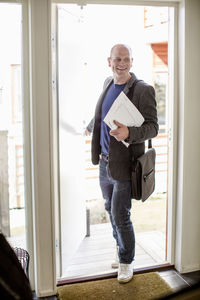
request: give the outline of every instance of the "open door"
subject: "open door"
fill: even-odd
[[[170,230],[167,236],[167,230],[171,221],[171,217],[169,208],[172,202],[172,197],[167,197],[172,189],[168,192],[168,180],[172,171],[172,158],[168,154],[172,148],[172,144],[168,145],[168,130],[173,122],[173,97],[168,97],[168,88],[169,74],[173,77],[173,73],[168,67],[168,43],[172,42],[174,28],[169,21],[173,8],[163,7],[153,7],[100,4],[89,4],[82,6],[66,2],[61,4],[57,4],[57,20],[55,28],[57,28],[57,74],[54,81],[58,83],[58,96],[59,136],[58,140],[59,148],[59,177],[60,203],[61,261],[62,271],[59,279],[67,280],[73,277],[96,276],[96,271],[104,274],[108,271],[111,261],[106,264],[102,271],[97,265],[98,258],[101,265],[105,259],[101,257],[101,253],[96,251],[85,251],[85,257],[81,251],[91,249],[89,245],[94,235],[93,228],[101,227],[107,223],[107,219],[101,216],[105,213],[103,196],[96,193],[99,187],[98,166],[93,167],[89,158],[89,149],[85,151],[88,156],[84,156],[85,142],[90,146],[90,139],[83,139],[83,125],[87,125],[94,114],[95,106],[101,91],[105,78],[111,75],[111,71],[108,67],[106,61],[109,54],[109,50],[115,44],[120,42],[129,44],[133,48],[134,60],[133,71],[136,75],[155,87],[157,91],[157,100],[160,129],[159,134],[153,141],[157,151],[156,177],[157,183],[155,192],[149,200],[145,203],[133,201],[132,215],[136,234],[137,252],[137,260],[135,261],[137,268],[159,265],[168,262],[169,253],[171,253],[170,246],[166,257],[165,252],[167,241],[172,235]],[[90,211],[90,220],[91,238],[87,238],[87,247],[81,246],[72,260],[72,257],[86,234],[86,212],[85,203]],[[102,237],[100,233],[98,250],[103,244],[105,253],[110,253],[108,260],[112,260],[112,245],[107,245],[112,237],[102,243]],[[108,29],[111,23],[115,30],[111,33]],[[169,34],[169,24],[173,33]],[[141,215],[146,216],[141,222]],[[85,185],[88,189],[84,195]],[[171,53],[169,57],[173,64]],[[98,239],[95,234],[95,244]],[[104,226],[103,233],[107,231]],[[169,106],[172,107],[169,114]],[[96,194],[92,194],[93,188]],[[144,260],[143,254],[147,257]]]
[[[57,214],[60,236],[58,234],[56,238],[60,247],[60,268],[58,277],[62,276],[63,272],[67,267],[70,260],[86,234],[86,208],[84,196],[84,161],[83,157],[84,153],[83,118],[82,115],[84,102],[81,96],[80,83],[81,75],[78,79],[79,53],[79,46],[76,47],[78,53],[72,53],[66,38],[66,28],[63,28],[62,19],[58,18],[58,13],[57,6],[53,4],[52,13],[53,18],[52,39],[52,78],[53,100],[54,105],[56,100],[57,104],[55,108],[57,111],[57,141],[55,141],[58,145],[57,159],[58,170],[57,168],[58,182],[58,194],[59,196],[57,208]],[[57,20],[60,20],[59,24]]]

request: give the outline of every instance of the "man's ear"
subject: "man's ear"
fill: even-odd
[[[107,59],[109,67],[111,67],[111,58],[109,56]]]
[[[133,64],[133,58],[131,58],[131,68]]]

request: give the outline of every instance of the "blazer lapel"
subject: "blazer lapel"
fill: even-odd
[[[108,89],[112,83],[113,82],[113,78],[109,78],[109,80],[105,83],[104,88],[101,94],[97,103],[95,114],[95,118],[100,118],[101,116],[101,109],[104,98],[106,93]]]
[[[127,95],[135,80],[137,79],[134,73],[130,73],[132,77],[130,79],[127,83],[125,87],[124,88],[123,92]]]

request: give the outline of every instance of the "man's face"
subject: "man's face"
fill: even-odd
[[[118,77],[123,77],[128,75],[131,67],[132,67],[132,62],[133,60],[127,48],[123,47],[119,46],[121,47],[116,47],[112,50],[111,57],[108,58],[108,63],[112,70],[114,75]]]

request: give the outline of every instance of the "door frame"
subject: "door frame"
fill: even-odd
[[[52,296],[56,294],[56,239],[55,237],[56,231],[54,223],[55,204],[55,188],[53,182],[55,172],[53,168],[52,157],[55,150],[53,146],[54,142],[52,135],[52,131],[53,121],[51,112],[53,111],[52,106],[51,53],[51,1],[47,0],[20,0],[22,1],[11,1],[15,3],[20,2],[22,5],[22,12],[23,56],[23,84],[24,116],[25,142],[24,148],[25,152],[26,195],[27,203],[27,222],[28,250],[30,254],[31,284],[32,289],[35,290],[38,297]]]
[[[177,38],[178,32],[177,27],[178,23],[177,18],[178,20],[178,7],[177,2],[173,1],[168,2],[166,1],[135,1],[127,0],[123,1],[109,0],[110,1],[102,0],[88,0],[84,1],[68,0],[52,0],[53,5],[60,4],[75,4],[79,5],[96,4],[130,5],[151,6],[166,6],[174,8],[174,13],[170,13],[170,20],[171,22],[169,28],[170,33],[169,58],[169,74],[171,74],[169,82],[169,92],[170,90],[169,99],[170,104],[168,111],[173,117],[171,120],[169,127],[172,129],[168,131],[169,139],[169,145],[171,146],[170,150],[168,154],[170,164],[168,166],[168,191],[169,189],[168,198],[167,217],[168,219],[166,231],[167,243],[167,256],[166,258],[169,263],[173,265],[174,264],[175,242],[175,209],[176,207],[174,199],[176,199],[176,187],[177,153],[177,116],[178,112],[177,101],[177,88],[175,82],[177,82],[177,63]],[[60,269],[60,266],[57,267]]]
[[[0,2],[15,3],[22,3],[23,15],[23,71],[24,86],[23,86],[25,137],[26,188],[26,197],[30,200],[27,204],[28,235],[29,237],[28,242],[29,250],[32,255],[32,268],[33,288],[35,280],[35,288],[38,296],[42,297],[52,295],[56,293],[56,282],[57,274],[56,269],[59,268],[59,261],[56,267],[56,261],[58,245],[59,231],[59,219],[57,215],[57,221],[55,227],[55,218],[58,210],[55,206],[58,196],[58,190],[55,182],[56,166],[54,165],[55,145],[56,140],[53,129],[56,123],[52,91],[52,69],[51,62],[53,58],[51,48],[51,27],[52,23],[51,10],[51,5],[58,3],[78,3],[79,5],[90,4],[112,4],[135,5],[168,6],[174,7],[176,11],[178,6],[177,1],[126,1],[112,0],[108,1],[104,0],[73,1],[39,0],[4,1]],[[172,66],[174,74],[173,82],[171,83],[174,88],[174,92],[172,96],[174,100],[173,119],[173,123],[174,129],[172,135],[173,144],[172,159],[174,163],[170,181],[172,192],[169,196],[171,199],[176,199],[177,154],[177,123],[178,115],[177,94],[178,68],[174,60],[174,66]],[[174,261],[175,227],[175,200],[168,208],[169,216],[172,221],[168,229],[168,236],[170,237],[168,245],[171,251],[169,257],[172,264]],[[174,21],[176,42],[178,35],[178,18],[176,12]],[[177,58],[177,47],[178,41],[174,45],[174,59]],[[41,119],[40,109],[44,112],[45,126]],[[46,165],[42,170],[40,163],[44,158]],[[38,47],[43,50],[42,56],[44,60],[40,59],[41,51],[38,51]],[[48,217],[48,221],[45,225],[44,218],[44,214]],[[46,144],[42,143],[43,137],[46,137]],[[40,36],[35,34],[40,27]],[[41,83],[39,80],[43,74]]]

